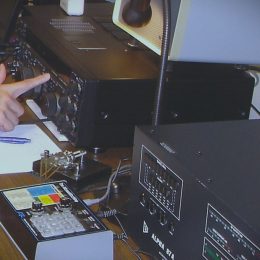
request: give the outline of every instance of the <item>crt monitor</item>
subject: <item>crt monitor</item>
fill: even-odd
[[[0,47],[6,46],[8,43],[9,38],[13,31],[14,30],[17,17],[18,16],[22,6],[23,2],[23,0],[1,0],[0,9]]]
[[[239,64],[260,64],[260,14],[260,0],[212,0],[208,1],[204,0],[171,0],[171,41],[169,53],[169,59],[176,61],[205,62]],[[149,22],[140,27],[129,26],[121,16],[125,7],[132,0],[116,0],[113,15],[113,22],[120,27],[157,53],[160,54],[163,22],[163,6],[162,8],[163,0],[142,1],[145,3],[149,2],[151,9],[151,18]]]

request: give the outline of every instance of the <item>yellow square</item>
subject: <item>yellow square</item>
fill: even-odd
[[[54,204],[55,203],[49,195],[41,195],[38,197],[40,201],[41,201],[43,205],[47,205]]]

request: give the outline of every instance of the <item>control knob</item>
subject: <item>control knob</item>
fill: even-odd
[[[77,98],[79,98],[77,97],[81,94],[82,90],[82,85],[81,87],[80,83],[74,82],[72,82],[70,86],[71,91],[71,95],[72,95]]]
[[[65,134],[68,133],[69,133],[75,129],[75,124],[74,120],[71,119],[67,114],[61,113],[58,118],[57,120],[57,124],[60,132]]]
[[[38,213],[43,211],[43,206],[41,202],[38,201],[34,201],[33,200],[31,209],[33,213]]]
[[[42,114],[48,117],[50,117],[54,116],[59,112],[59,108],[57,103],[58,99],[58,94],[55,92],[48,92],[50,93],[45,93],[40,97],[39,102],[41,104],[39,104],[41,108]]]
[[[76,113],[77,109],[77,105],[73,102],[70,96],[61,96],[58,102],[58,103],[60,107],[62,112],[65,113],[72,115]]]
[[[71,208],[72,205],[71,200],[69,197],[65,196],[61,198],[60,199],[60,207],[63,209]]]

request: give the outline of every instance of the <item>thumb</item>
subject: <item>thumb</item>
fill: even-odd
[[[50,74],[46,73],[36,77],[13,83],[9,84],[3,84],[1,87],[1,89],[3,89],[7,92],[13,97],[16,98],[33,88],[46,82],[50,79]]]
[[[0,84],[3,83],[6,77],[6,69],[4,65],[5,64],[0,64]]]

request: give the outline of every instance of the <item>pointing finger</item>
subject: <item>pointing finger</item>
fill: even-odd
[[[37,86],[42,84],[46,82],[50,79],[50,74],[46,73],[30,79],[25,79],[25,80],[9,84],[2,85],[1,88],[8,92],[12,97],[16,98],[20,96],[22,94]]]

